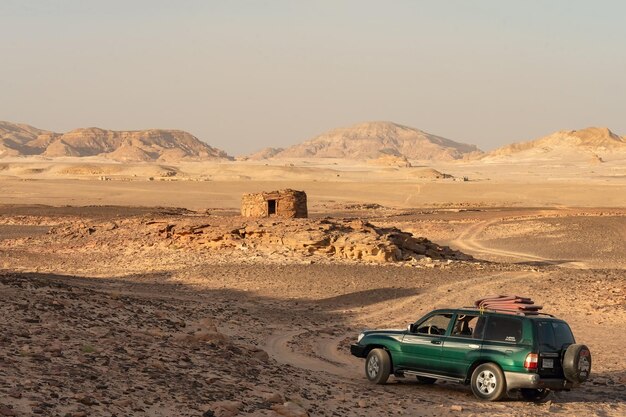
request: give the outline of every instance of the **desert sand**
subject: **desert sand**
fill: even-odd
[[[121,163],[99,155],[88,157],[5,156],[0,163],[0,416],[97,416],[130,415],[165,416],[448,416],[539,416],[543,415],[626,416],[626,371],[622,354],[626,335],[626,166],[618,151],[599,155],[600,161],[556,151],[541,159],[528,153],[529,147],[464,160],[357,159],[299,158]],[[515,397],[496,403],[477,402],[468,387],[440,382],[428,387],[410,379],[392,378],[387,386],[370,385],[363,374],[363,362],[349,355],[349,346],[364,328],[403,328],[434,308],[464,306],[492,292],[526,295],[571,325],[578,342],[589,345],[594,359],[591,379],[577,390],[557,393],[537,405]],[[283,189],[305,190],[308,196],[309,219],[243,218],[239,214],[242,193]]]
[[[551,414],[617,416],[626,414],[626,373],[622,358],[626,317],[626,178],[621,164],[602,163],[601,167],[521,165],[512,170],[505,164],[436,164],[407,167],[382,167],[366,163],[333,161],[191,163],[170,165],[71,160],[4,160],[0,178],[0,293],[1,301],[0,409],[4,415],[175,415],[204,416],[267,415],[425,416],[456,415],[534,416]],[[362,328],[403,327],[435,307],[461,306],[487,293],[527,294],[570,323],[578,340],[589,345],[595,358],[592,379],[578,390],[553,394],[547,402],[532,404],[514,398],[498,403],[478,403],[467,387],[443,383],[423,387],[410,379],[394,379],[386,386],[371,386],[363,375],[363,363],[349,355],[348,347]],[[245,219],[238,215],[241,193],[289,187],[308,191],[310,219]],[[437,253],[402,251],[403,259],[369,256],[372,245],[387,241],[385,230],[393,228],[411,234]],[[452,177],[424,176],[434,170]],[[319,246],[328,236],[332,244]]]

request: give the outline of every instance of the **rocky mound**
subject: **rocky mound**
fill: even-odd
[[[246,157],[245,158],[245,159],[256,160],[261,160],[268,159],[272,158],[281,152],[284,151],[284,148],[280,148],[268,147],[261,150],[251,154]]]
[[[80,157],[97,156],[124,162],[145,162],[149,161],[172,162],[184,160],[200,160],[230,158],[225,152],[210,146],[185,131],[155,129],[139,131],[116,131],[94,128],[76,129],[63,134],[40,130],[30,126],[14,124],[7,122],[0,122],[0,157],[7,156],[41,155],[48,157]]]
[[[408,168],[412,166],[409,160],[405,156],[387,155],[383,155],[376,159],[368,160],[368,163],[372,165],[384,166],[397,167],[406,167]]]
[[[368,122],[345,128],[335,129],[297,145],[288,148],[276,154],[273,158],[336,158],[359,159],[374,159],[387,155],[391,155],[416,160],[455,160],[483,153],[476,146],[460,143],[424,132],[420,130],[390,122]]]
[[[436,179],[453,178],[453,176],[449,174],[443,173],[439,171],[432,168],[422,167],[424,168],[416,168],[412,170],[407,174],[414,178],[425,179]]]
[[[590,127],[582,130],[559,131],[547,136],[531,141],[516,143],[499,148],[486,154],[484,159],[507,159],[514,157],[529,159],[542,158],[560,159],[579,155],[582,159],[602,162],[603,156],[620,153],[626,153],[626,138],[617,135],[607,128]]]
[[[425,258],[437,260],[470,260],[470,256],[393,227],[383,228],[358,220],[313,220],[309,219],[274,221],[263,220],[249,221],[237,227],[233,220],[223,219],[213,224],[205,223],[198,218],[173,222],[169,220],[143,220],[133,219],[120,223],[93,224],[73,223],[52,229],[51,233],[72,239],[89,236],[92,244],[101,244],[107,246],[120,239],[127,243],[141,239],[150,244],[164,244],[192,250],[214,250],[222,254],[230,250],[242,250],[264,254],[287,250],[291,251],[292,257],[299,258],[312,256],[329,259],[377,262],[419,261]]]

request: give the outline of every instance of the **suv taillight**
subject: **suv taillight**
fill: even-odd
[[[538,368],[538,354],[536,353],[531,353],[526,356],[526,358],[524,362],[524,368],[528,369],[529,370],[537,370]]]

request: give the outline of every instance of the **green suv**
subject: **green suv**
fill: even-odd
[[[475,396],[482,400],[495,401],[501,399],[507,392],[519,390],[524,399],[539,401],[544,398],[553,390],[567,390],[585,381],[589,376],[591,369],[591,353],[585,345],[577,344],[567,323],[548,314],[502,312],[472,308],[434,310],[404,330],[378,330],[364,331],[359,335],[357,344],[351,344],[351,354],[365,359],[365,374],[370,381],[379,384],[385,384],[391,374],[397,377],[415,376],[420,383],[433,384],[437,379],[469,384]]]

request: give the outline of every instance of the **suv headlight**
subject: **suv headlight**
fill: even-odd
[[[357,341],[358,344],[364,336],[364,333],[360,333],[358,336]]]

